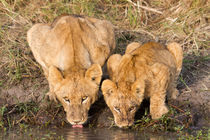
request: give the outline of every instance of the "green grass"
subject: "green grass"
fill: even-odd
[[[166,113],[168,114],[162,116],[160,119],[156,120],[152,120],[148,112],[149,111],[145,111],[145,113],[143,117],[139,120],[136,121],[132,128],[135,129],[142,131],[147,130],[147,129],[155,132],[156,131],[166,132],[166,131],[170,132],[174,132],[178,133],[184,129],[189,128],[190,123],[192,123],[188,120],[190,120],[192,116],[191,116],[190,112],[181,110],[180,112],[179,108],[173,108],[177,106],[170,106],[169,104],[169,113]],[[180,122],[180,117],[186,121],[185,123],[181,121]]]
[[[197,131],[198,132],[194,132],[194,134],[190,134],[182,132],[181,133],[178,139],[179,140],[184,140],[182,139],[189,140],[198,140],[202,139],[206,140],[210,139],[210,129],[209,128],[205,128],[205,129]]]

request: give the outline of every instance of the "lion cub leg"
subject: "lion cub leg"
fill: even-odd
[[[53,101],[57,102],[56,95],[55,95],[53,86],[49,80],[49,69],[48,69],[44,67],[42,67],[42,68],[44,72],[44,74],[48,82],[49,86],[49,92],[45,94],[47,95],[44,96],[44,99],[40,102],[39,106],[41,107],[39,108],[44,108],[44,109],[50,105],[48,101],[51,100],[49,101]]]
[[[155,79],[151,82],[153,82],[152,87],[152,89],[150,95],[150,113],[152,117],[152,119],[157,119],[162,118],[160,117],[168,112],[168,109],[165,103],[166,96],[166,92],[168,85],[169,80],[170,82],[170,76],[168,67],[162,64],[158,63],[156,63],[155,65],[154,63],[152,70],[155,77]]]
[[[174,78],[176,78],[175,75],[172,77],[170,78],[172,78],[167,91],[168,92],[167,96],[169,100],[172,99],[176,99],[179,93],[179,92],[176,87],[177,85],[176,79]]]
[[[178,43],[174,42],[173,43],[169,43],[167,46],[167,48],[172,55],[174,56],[176,64],[176,70],[175,74],[172,75],[170,84],[168,90],[169,94],[169,98],[176,99],[176,98],[179,93],[180,92],[176,89],[178,77],[181,71],[182,67],[183,57],[183,53],[182,48]]]
[[[46,95],[46,98],[44,99],[48,99],[47,98],[51,101],[53,101],[57,102],[56,96],[54,92],[54,88],[52,83],[50,79],[50,76],[54,75],[55,73],[56,75],[57,69],[53,66],[52,66],[48,69],[47,69],[43,67],[44,74],[48,81],[49,85],[49,91]]]
[[[50,101],[53,101],[57,102],[56,96],[54,92],[52,84],[49,83],[49,92],[45,95],[48,97]]]
[[[182,48],[178,43],[174,42],[173,43],[169,43],[167,46],[167,48],[172,55],[174,56],[176,64],[176,77],[175,79],[176,81],[180,73],[182,68],[183,58],[183,52]]]
[[[168,111],[168,109],[166,105],[165,104],[165,98],[166,92],[164,91],[158,91],[160,92],[156,92],[155,95],[154,94],[151,98],[150,96],[150,112],[152,119],[158,119],[162,117],[162,115],[166,114]]]

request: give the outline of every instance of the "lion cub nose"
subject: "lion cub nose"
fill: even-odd
[[[81,122],[81,120],[73,120],[74,124],[75,122],[76,124]]]
[[[76,125],[77,124],[83,121],[84,120],[83,116],[82,118],[73,119],[73,121]]]

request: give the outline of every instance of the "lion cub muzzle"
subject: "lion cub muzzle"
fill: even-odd
[[[84,124],[87,120],[88,116],[87,118],[88,110],[85,109],[80,106],[82,105],[73,105],[68,108],[70,109],[66,111],[67,115],[67,118],[68,122],[72,124],[73,125],[80,124]]]
[[[119,116],[115,116],[115,121],[118,127],[122,128],[126,128],[132,126],[134,121],[132,118],[125,117],[127,118]]]

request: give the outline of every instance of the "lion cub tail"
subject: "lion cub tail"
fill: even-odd
[[[180,73],[182,68],[183,55],[183,51],[181,46],[179,46],[181,45],[175,42],[171,43],[170,42],[167,46],[167,49],[171,52],[175,59],[176,63],[177,73],[177,77]]]

